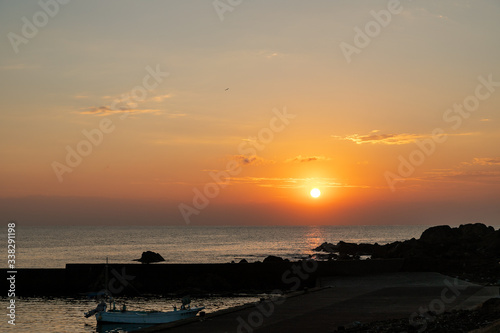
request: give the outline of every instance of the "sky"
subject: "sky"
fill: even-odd
[[[296,1],[292,0],[94,1],[43,0],[39,1],[0,1],[0,219],[31,225],[353,225],[457,224],[475,222],[496,225],[500,217],[500,116],[500,20],[500,2],[491,0]],[[309,194],[314,187],[322,192],[316,199]]]

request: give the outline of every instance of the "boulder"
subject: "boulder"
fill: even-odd
[[[484,302],[481,307],[481,312],[489,314],[495,313],[499,313],[500,311],[500,299],[498,298],[490,298],[490,299]]]
[[[330,253],[337,252],[338,252],[338,250],[337,246],[331,243],[325,242],[319,246],[311,250],[319,252],[322,251]]]
[[[460,225],[458,229],[462,240],[467,241],[478,241],[487,236],[495,232],[494,228],[490,226],[488,227],[481,223],[476,223],[472,224]]]
[[[493,257],[500,258],[500,230],[498,230],[491,233],[490,233],[481,239],[481,240],[478,244],[478,251],[483,254],[489,256]]]
[[[275,256],[269,255],[271,256],[266,257],[263,261],[263,263],[280,263],[286,261],[283,258]]]
[[[145,251],[147,252],[143,252],[141,258],[137,259],[133,259],[133,261],[137,261],[142,263],[143,264],[147,264],[157,262],[161,262],[166,260],[158,253],[157,253],[150,251]]]
[[[456,241],[458,238],[459,234],[456,228],[452,228],[447,225],[442,225],[440,226],[430,227],[423,232],[419,240],[424,243],[435,244],[448,243]]]
[[[358,250],[358,245],[355,243],[349,243],[341,241],[337,244],[338,251],[341,257],[342,256],[349,255],[353,255],[357,254]]]
[[[312,250],[314,251],[321,252],[319,251],[330,253],[338,253],[344,255],[368,255],[373,254],[374,248],[379,245],[365,244],[348,243],[341,241],[336,245],[325,242],[319,246]]]

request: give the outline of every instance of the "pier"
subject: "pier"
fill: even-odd
[[[270,292],[274,290],[294,290],[316,287],[319,277],[336,276],[349,276],[401,271],[403,259],[381,260],[314,262],[310,261],[315,267],[306,267],[302,262],[253,263],[229,264],[67,264],[65,269],[39,269],[19,268],[17,275],[17,296],[70,296],[107,289],[115,296],[137,296],[143,294],[169,295],[177,294],[234,293],[251,293]],[[8,269],[3,269],[4,276]]]

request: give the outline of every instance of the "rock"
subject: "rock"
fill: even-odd
[[[478,245],[478,251],[486,255],[495,255],[493,254],[499,255],[500,253],[500,230],[498,230],[488,234],[482,238]]]
[[[269,255],[271,256],[266,257],[263,261],[263,263],[279,263],[284,262],[284,259],[280,257]]]
[[[338,259],[338,255],[334,253],[317,253],[319,254],[314,254],[314,255],[310,257],[310,259],[323,260],[334,260]]]
[[[374,248],[379,245],[365,244],[348,243],[341,241],[336,245],[325,242],[313,250],[318,252],[323,251],[331,254],[336,253],[340,253],[338,254],[344,256],[348,255],[353,256],[366,255],[370,255],[374,252]]]
[[[440,226],[430,227],[423,232],[419,240],[426,243],[433,244],[447,243],[456,240],[458,235],[457,229],[453,229],[447,225],[442,225]]]
[[[158,253],[157,253],[150,251],[145,251],[147,252],[143,252],[141,258],[139,259],[133,259],[133,261],[137,261],[142,263],[143,264],[147,264],[157,262],[161,262],[166,260]]]
[[[358,250],[358,245],[354,243],[348,243],[341,241],[337,244],[338,251],[340,256],[353,255],[357,254]]]
[[[239,264],[246,264],[249,262],[245,259],[243,259],[239,261]]]
[[[500,231],[479,222],[452,227],[445,225],[430,227],[423,232],[419,239],[412,238],[411,240],[399,241],[383,245],[375,244],[359,244],[340,241],[336,245],[325,242],[312,250],[320,253],[314,253],[313,258],[320,260],[356,260],[361,255],[371,255],[371,259],[391,259],[395,258],[404,259],[403,270],[408,271],[434,271],[449,275],[459,275],[481,283],[486,282],[492,283],[500,279]]]
[[[481,311],[484,313],[489,314],[500,313],[500,298],[490,298],[490,299],[484,302],[481,307]]]
[[[481,223],[477,223],[473,224],[460,225],[458,229],[461,235],[461,239],[465,241],[478,241],[487,236],[495,232],[494,227],[488,227]]]
[[[324,242],[319,246],[311,250],[319,252],[322,251],[331,253],[336,252],[338,252],[338,249],[336,245],[326,242]]]

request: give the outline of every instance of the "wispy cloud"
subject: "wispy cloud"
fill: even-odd
[[[231,179],[231,184],[252,184],[261,187],[284,188],[306,188],[312,186],[311,184],[318,187],[328,188],[347,187],[361,187],[340,183],[336,179],[332,178],[294,178],[264,177],[236,177]]]
[[[399,15],[404,18],[408,21],[418,22],[424,19],[433,20],[442,20],[448,22],[455,22],[449,18],[447,15],[443,14],[444,10],[439,8],[435,8],[431,11],[426,7],[414,7],[412,8],[408,8]],[[435,7],[440,7],[439,5]]]
[[[165,94],[163,95],[158,95],[151,98],[152,100],[153,101],[158,102],[162,102],[163,100],[171,98],[173,96],[170,94]]]
[[[348,135],[343,137],[339,136],[332,136],[332,137],[343,140],[355,142],[357,144],[377,144],[396,145],[407,144],[413,142],[417,139],[425,138],[426,136],[418,134],[411,134],[407,133],[397,134],[380,134],[378,130],[372,130],[369,134],[365,135],[356,134]]]
[[[305,162],[324,161],[331,160],[330,158],[323,156],[305,156],[299,155],[295,157],[290,159],[285,160],[285,163],[301,163]]]
[[[492,184],[500,184],[500,157],[478,157],[469,162],[463,162],[454,168],[446,169],[439,169],[428,172],[422,177],[416,179],[416,180],[429,181],[455,182],[470,182]]]
[[[491,158],[474,158],[472,162],[469,164],[476,165],[481,165],[485,166],[487,165],[491,166],[493,165],[500,166],[500,157],[495,157]]]
[[[120,109],[112,109],[107,106],[101,106],[97,107],[93,107],[85,108],[77,113],[84,115],[88,115],[105,116],[113,114],[140,114],[151,113],[156,115],[161,114],[161,110],[157,109],[141,109],[135,108],[128,109],[124,108]]]
[[[275,51],[263,50],[258,52],[258,56],[264,57],[267,59],[273,59],[283,57],[284,55],[285,54],[281,53]]]
[[[274,163],[274,161],[266,160],[263,158],[256,155],[251,156],[239,155],[232,155],[230,158],[233,160],[235,160],[241,164],[246,166],[247,165],[258,165],[269,164]]]
[[[433,134],[415,134],[411,133],[389,134],[380,134],[378,130],[372,130],[369,134],[365,135],[355,134],[344,136],[338,136],[332,135],[332,137],[337,139],[355,142],[357,144],[376,144],[395,145],[399,145],[408,144],[413,142],[419,139],[431,138]],[[459,133],[457,134],[445,134],[448,136],[456,136],[473,135],[477,133]]]
[[[417,178],[417,180],[430,181],[455,182],[472,182],[477,183],[496,184],[500,184],[500,170],[497,171],[493,170],[451,170],[449,171],[435,171],[427,173],[424,177]]]

